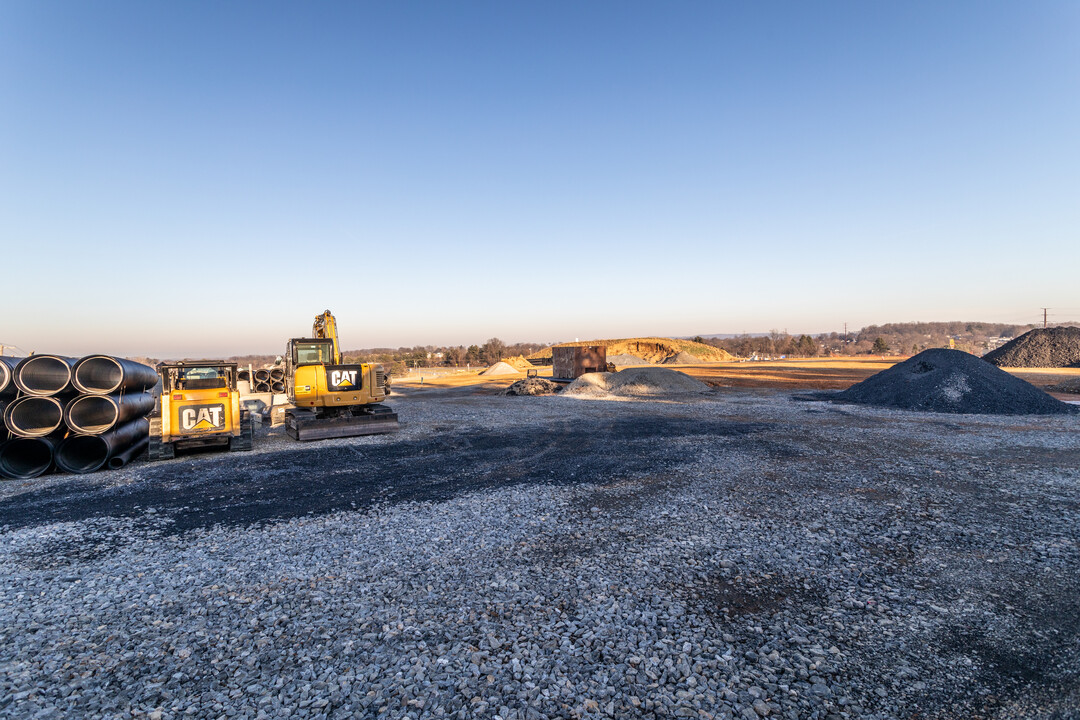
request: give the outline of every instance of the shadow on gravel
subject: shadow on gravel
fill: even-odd
[[[219,525],[244,525],[414,501],[442,502],[470,492],[527,483],[560,484],[604,483],[638,474],[664,472],[696,459],[676,442],[682,437],[741,437],[768,429],[766,424],[656,417],[614,418],[586,428],[578,422],[555,423],[502,432],[437,434],[418,442],[400,442],[383,445],[297,445],[296,449],[251,456],[224,455],[145,466],[141,483],[120,488],[90,488],[76,481],[0,501],[0,527],[14,528],[103,517],[143,517],[150,509],[173,520],[163,531],[173,533]]]
[[[727,574],[715,571],[704,578],[698,578],[681,587],[673,588],[676,594],[684,597],[708,616],[721,617],[727,620],[741,616],[763,614],[770,617],[780,611],[794,606],[802,608],[822,606],[826,599],[822,593],[804,585],[804,580],[775,575],[750,576]]]

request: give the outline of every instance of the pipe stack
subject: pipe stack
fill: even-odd
[[[259,369],[254,372],[255,393],[267,393],[271,392],[271,374],[269,370],[263,369]]]
[[[273,393],[281,393],[285,392],[285,374],[283,369],[279,368],[270,369],[270,388]]]
[[[148,366],[108,355],[91,355],[78,359],[54,355],[33,355],[14,364],[13,359],[0,357],[0,403],[3,407],[3,443],[0,447],[0,476],[24,479],[44,474],[54,467],[72,473],[90,473],[106,467],[120,467],[145,450],[149,439],[149,422],[146,417],[157,403],[151,391],[158,382],[157,372]]]

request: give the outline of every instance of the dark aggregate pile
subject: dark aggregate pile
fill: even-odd
[[[1056,399],[1027,382],[1015,377],[983,360],[962,351],[945,349],[929,349],[831,397],[836,401],[920,411],[968,414],[1042,415],[1076,413],[1077,409]]]
[[[543,378],[528,378],[518,381],[509,386],[504,393],[509,396],[526,396],[549,395],[559,392],[563,387],[559,384]]]
[[[1033,367],[1080,367],[1080,327],[1055,327],[1034,329],[983,356],[984,360],[996,366],[1020,368]]]

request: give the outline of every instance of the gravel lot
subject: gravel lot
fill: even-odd
[[[937,415],[799,400],[778,392],[729,389],[676,402],[497,396],[466,390],[419,390],[392,403],[404,422],[401,434],[300,445],[265,430],[251,454],[191,456],[78,478],[59,476],[0,484],[0,711],[5,717],[151,718],[546,717],[831,718],[1080,717],[1080,417]]]

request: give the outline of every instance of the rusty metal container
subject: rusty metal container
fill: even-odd
[[[572,380],[590,372],[602,372],[607,369],[606,352],[606,346],[598,345],[596,346],[557,346],[552,348],[553,360],[553,379]]]

